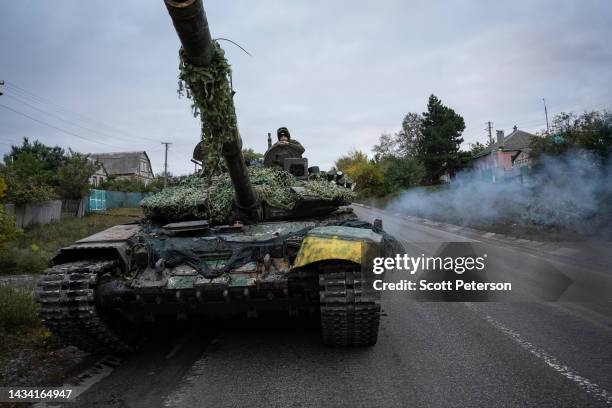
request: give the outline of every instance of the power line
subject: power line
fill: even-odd
[[[70,120],[65,119],[60,116],[50,112],[48,112],[22,100],[14,95],[6,94],[6,96],[24,105],[28,106],[28,107],[51,117],[53,117],[61,121],[70,125],[75,126],[84,130],[90,132],[96,133],[104,137],[110,136],[124,140],[130,142],[134,141],[132,139],[124,138],[114,135],[110,135],[97,131],[97,130],[80,125],[77,123]]]
[[[106,123],[92,119],[85,115],[62,106],[54,102],[47,98],[45,98],[16,85],[16,84],[7,81],[6,84],[12,92],[16,92],[18,96],[25,98],[35,103],[43,104],[54,107],[55,110],[65,115],[71,115],[76,117],[76,120],[100,127],[103,127],[113,132],[111,135],[108,131],[101,130],[97,132],[103,132],[107,135],[117,136],[116,134],[124,135],[126,137],[136,139],[141,139],[157,143],[160,141],[155,139],[139,136],[132,135],[111,126]]]
[[[124,148],[118,146],[102,142],[92,139],[90,139],[67,130],[60,128],[56,126],[40,120],[33,117],[3,104],[0,104],[0,107],[2,107],[17,114],[27,118],[38,123],[49,127],[66,134],[85,140],[96,143],[105,145],[116,148],[122,149]]]
[[[41,103],[51,105],[62,111],[82,118],[82,120],[93,123],[97,125],[108,127],[108,125],[104,123],[90,118],[86,116],[56,103],[47,98],[40,96],[17,85],[11,82],[7,82],[7,86],[20,93],[24,95]]]

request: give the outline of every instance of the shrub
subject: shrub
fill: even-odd
[[[60,166],[58,170],[58,185],[57,190],[62,197],[72,199],[79,199],[87,195],[89,188],[89,181],[91,177],[97,170],[97,164],[88,158],[88,156],[70,151],[70,155]]]
[[[102,185],[103,189],[114,191],[129,192],[145,192],[149,191],[147,187],[141,180],[131,179],[115,178],[107,181]]]
[[[0,333],[5,333],[14,334],[25,328],[36,328],[40,323],[38,316],[38,308],[34,301],[32,292],[26,290],[14,288],[7,286],[0,286]]]
[[[17,235],[18,230],[17,230],[15,222],[15,218],[11,215],[6,213],[2,204],[0,204],[0,249],[3,249],[7,243],[13,240]]]
[[[47,185],[34,183],[19,182],[9,187],[5,200],[7,202],[13,203],[17,205],[29,203],[39,203],[55,199],[57,197],[52,187]]]
[[[349,178],[355,182],[355,186],[356,191],[360,197],[380,196],[386,193],[383,173],[379,165],[368,160],[367,155],[359,151],[353,151],[348,154],[339,158],[335,163],[337,168],[347,174]]]
[[[50,254],[46,251],[34,251],[30,248],[19,248],[14,246],[10,246],[4,248],[0,253],[0,274],[16,274],[39,274],[43,272],[47,265],[48,259]]]

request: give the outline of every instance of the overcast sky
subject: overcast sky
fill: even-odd
[[[465,1],[208,1],[204,2],[213,36],[232,39],[248,50],[252,58],[228,42],[222,44],[233,67],[238,120],[245,146],[264,152],[267,133],[285,125],[305,145],[310,163],[326,170],[338,156],[354,148],[369,152],[382,132],[396,132],[406,112],[424,112],[428,97],[432,92],[466,119],[465,142],[485,141],[485,121],[508,133],[514,125],[532,132],[546,127],[541,98],[546,97],[550,116],[561,111],[612,108],[612,1]],[[194,170],[189,158],[199,138],[199,122],[191,114],[188,101],[177,97],[176,89],[178,40],[162,1],[21,0],[0,2],[0,80],[6,81],[0,101],[0,110],[0,154],[24,136],[84,152],[147,150],[156,173],[163,169],[163,141],[170,141],[169,171],[180,175]],[[38,123],[32,117],[69,133]]]

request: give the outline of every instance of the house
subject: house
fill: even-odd
[[[87,159],[98,164],[97,169],[95,173],[90,177],[89,184],[94,187],[98,187],[108,179],[108,174],[103,164],[95,159],[90,157]]]
[[[146,186],[154,180],[154,176],[151,165],[150,159],[145,151],[135,151],[133,152],[124,152],[98,153],[90,154],[90,157],[96,160],[103,165],[109,177],[123,179],[127,178],[142,181]]]
[[[481,175],[483,179],[495,182],[510,178],[521,177],[530,170],[532,164],[532,160],[529,154],[530,150],[530,144],[535,135],[521,130],[514,126],[513,132],[506,137],[503,130],[497,130],[497,141],[477,155],[472,160],[472,168]]]

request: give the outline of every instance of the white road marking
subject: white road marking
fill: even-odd
[[[72,391],[71,400],[75,399],[104,378],[111,374],[114,369],[121,363],[121,359],[113,356],[105,356],[92,367],[60,387],[64,389],[71,389]],[[34,408],[54,407],[58,405],[54,402],[41,402],[33,404]]]
[[[575,383],[579,387],[599,400],[606,403],[608,406],[612,406],[612,394],[600,386],[586,378],[579,375],[575,371],[541,348],[526,340],[517,332],[505,326],[501,323],[491,316],[480,310],[473,303],[465,303],[466,307],[483,317],[489,323],[504,334],[512,339],[518,345],[529,352],[536,357],[542,360],[547,365],[553,369],[559,374]]]

